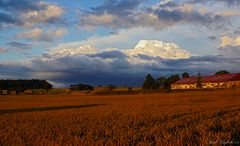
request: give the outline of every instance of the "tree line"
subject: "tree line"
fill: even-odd
[[[142,88],[145,90],[154,90],[159,89],[170,90],[171,88],[171,84],[180,80],[181,79],[189,78],[190,76],[190,74],[186,72],[185,72],[181,74],[181,78],[179,74],[175,74],[168,77],[162,76],[158,78],[154,79],[151,74],[148,74],[145,79],[143,83]],[[202,86],[201,76],[200,71],[197,75],[197,81],[196,83],[198,88],[201,88]],[[229,72],[225,70],[220,70],[215,73],[215,75],[228,74],[229,74]]]
[[[158,78],[154,79],[151,74],[149,74],[147,75],[143,84],[142,87],[145,90],[155,90],[159,89],[170,90],[171,88],[171,84],[180,80],[180,79],[189,78],[190,76],[191,75],[187,72],[183,72],[181,75],[181,78],[179,74],[175,74],[168,77],[162,76]],[[90,90],[94,90],[94,87],[90,85],[86,84],[83,84],[82,83],[78,84],[70,85],[70,90],[75,91]],[[197,78],[197,87],[200,88],[201,88],[201,75],[202,74],[198,73]],[[230,73],[229,72],[225,70],[221,70],[217,72],[216,71],[215,75],[226,74]],[[108,88],[110,90],[117,88],[116,87],[110,84],[109,85],[105,87]],[[129,91],[130,90],[133,88],[129,87]]]
[[[179,74],[175,74],[170,76],[171,77],[164,77],[164,76],[154,79],[151,74],[148,74],[146,77],[142,87],[145,90],[152,90],[161,89],[170,90],[171,86],[171,84],[175,82],[180,80],[180,78]]]
[[[73,84],[75,85],[70,85],[70,90],[75,91],[88,90],[94,90],[94,87],[90,85],[86,84]]]
[[[14,90],[18,92],[22,92],[26,90],[33,89],[51,89],[53,86],[45,80],[31,79],[33,80],[0,80],[0,89],[5,90]]]

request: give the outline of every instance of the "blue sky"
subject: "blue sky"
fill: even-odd
[[[57,86],[64,86],[78,82],[94,84],[94,85],[111,83],[121,85],[140,85],[145,75],[150,73],[157,77],[164,75],[167,76],[174,73],[180,73],[187,71],[193,75],[200,71],[204,74],[211,74],[220,69],[225,69],[231,72],[240,72],[238,65],[240,61],[239,57],[240,53],[240,1],[236,0],[92,0],[88,1],[50,0],[35,1],[31,0],[0,0],[0,78],[25,79],[36,78],[45,79]]]

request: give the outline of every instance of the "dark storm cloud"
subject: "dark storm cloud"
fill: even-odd
[[[213,40],[217,40],[217,37],[215,36],[210,36],[206,38],[209,38],[207,39]]]
[[[218,48],[218,49],[222,55],[228,56],[228,57],[232,58],[239,57],[240,55],[240,45],[233,46],[229,45],[226,45],[228,46]]]
[[[223,60],[224,59],[220,56],[193,56],[193,57],[185,59],[178,59],[178,61],[170,59],[163,60],[163,64],[164,63],[168,66],[176,65],[178,66],[182,65],[180,66],[187,66],[191,64],[196,64],[209,63],[213,63],[222,62]]]
[[[7,79],[22,79],[29,78],[29,74],[31,70],[32,69],[30,69],[26,66],[19,63],[11,63],[3,64],[5,63],[0,63],[0,78],[6,77],[4,78]]]
[[[239,5],[240,3],[240,1],[238,0],[219,0],[226,3],[229,5]]]
[[[210,3],[215,4],[221,2],[225,4],[227,5],[225,6],[238,6],[240,3],[240,1],[238,0],[189,0],[188,3]]]
[[[127,61],[127,56],[123,54],[121,55],[123,56],[117,56],[116,51],[110,51],[112,52],[107,51],[109,52],[105,52],[94,54],[94,55],[74,56],[68,56],[57,58],[53,58],[49,57],[49,59],[45,60],[39,60],[37,59],[32,61],[33,66],[37,66],[36,70],[40,69],[41,71],[45,68],[45,71],[57,71],[70,70],[76,72],[85,72],[89,73],[89,71],[92,72],[104,71],[105,72],[111,72],[113,68],[117,70],[118,69],[123,70],[129,67],[129,63]]]
[[[35,3],[33,1],[27,0],[19,0],[21,1],[17,0],[0,0],[0,8],[4,10],[8,10],[21,11],[36,10],[40,9],[39,8],[39,6]]]
[[[33,47],[31,45],[23,43],[17,42],[10,42],[6,44],[8,45],[6,46],[9,46],[9,49],[13,49],[21,51],[22,50],[29,50]]]
[[[16,1],[14,0],[0,0],[0,28],[4,26],[13,25],[20,26],[24,24],[20,17],[15,17],[20,15],[17,15],[17,12],[26,11],[30,10],[39,9],[34,3],[27,0]]]
[[[146,55],[141,54],[135,55],[133,56],[141,59],[150,61],[151,60],[156,60],[161,61],[163,60],[159,57],[154,57]]]
[[[219,70],[221,70],[225,69],[230,71],[231,72],[239,72],[238,64],[240,64],[240,58],[238,57],[232,57],[225,54],[224,55],[198,56],[194,56],[190,58],[186,59],[170,60],[168,59],[163,61],[163,65],[164,63],[167,67],[166,70],[172,69],[176,71],[183,71],[185,70],[191,72],[195,72],[195,73],[199,71],[202,72],[207,75],[215,72]]]
[[[27,65],[11,64],[7,64],[0,63],[0,76],[7,76],[8,72],[11,78],[25,77],[30,78],[36,78],[49,80],[58,83],[67,85],[75,83],[86,83],[94,85],[106,85],[110,84],[119,85],[140,86],[145,78],[146,74],[150,73],[157,77],[164,75],[169,75],[186,71],[192,74],[196,74],[199,70],[202,74],[207,75],[212,74],[218,70],[225,69],[231,72],[239,72],[238,65],[240,62],[240,58],[235,57],[219,56],[194,56],[190,58],[186,59],[163,59],[149,56],[145,55],[140,56],[136,56],[141,62],[131,62],[131,60],[128,60],[128,56],[124,55],[120,57],[115,56],[116,52],[110,52],[112,53],[107,52],[97,53],[94,55],[80,55],[76,56],[54,57],[41,58],[35,59],[31,61],[31,66]],[[147,63],[142,63],[149,60],[154,61]],[[105,55],[110,54],[112,55]]]
[[[5,25],[11,25],[9,24],[14,25],[22,25],[23,24],[22,21],[15,16],[10,14],[6,13],[0,11],[0,28],[4,26]]]
[[[194,11],[190,12],[177,10],[170,10],[172,11],[165,9],[158,9],[160,10],[155,10],[153,11],[158,17],[161,22],[161,20],[164,21],[181,22],[196,22],[202,24],[206,24],[206,25],[222,20],[224,20],[222,16],[216,15],[212,15],[211,13],[203,14],[198,13],[200,12]]]
[[[115,58],[124,59],[128,57],[123,53],[119,51],[106,51],[101,53],[90,55],[88,56],[91,57],[99,57],[104,59],[111,58]]]
[[[95,13],[102,13],[100,14],[106,13],[120,15],[124,15],[129,14],[133,11],[132,10],[136,9],[139,5],[145,1],[147,0],[105,0],[105,1],[102,5],[95,7],[92,8],[92,11]]]
[[[239,35],[240,33],[240,31],[239,30],[235,30],[234,33],[234,35]]]
[[[88,83],[95,85],[112,84],[125,85],[129,84],[130,85],[135,85],[139,84],[139,78],[140,80],[139,74],[142,73],[135,74],[134,71],[135,67],[130,65],[126,58],[124,54],[120,57],[116,56],[116,50],[111,52],[105,52],[93,55],[75,56],[64,57],[58,58],[52,58],[45,60],[37,59],[32,61],[32,69],[34,73],[36,78],[38,78],[37,75],[42,72],[44,74],[45,79],[52,80],[56,82],[69,84],[81,82]],[[48,76],[49,72],[51,74]]]

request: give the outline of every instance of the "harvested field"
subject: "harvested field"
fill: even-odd
[[[69,94],[63,95],[26,95],[0,96],[0,145],[190,145],[225,144],[240,145],[240,89],[233,89],[231,90],[205,91],[194,91],[174,93],[155,93],[128,95],[113,95],[105,96]]]

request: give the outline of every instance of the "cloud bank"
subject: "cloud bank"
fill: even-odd
[[[66,49],[57,48],[45,54],[41,57],[33,59],[25,66],[19,68],[23,74],[27,72],[27,76],[34,78],[40,78],[49,80],[54,82],[60,84],[66,83],[66,85],[72,83],[83,82],[93,84],[95,85],[100,84],[110,84],[110,83],[118,85],[140,85],[145,76],[149,71],[155,73],[159,72],[157,69],[166,66],[161,62],[166,59],[178,59],[189,58],[191,54],[176,44],[172,43],[165,42],[153,40],[142,40],[137,44],[135,48],[131,49],[97,49],[87,44],[83,44],[74,48],[64,48]],[[21,68],[26,67],[28,72],[22,71]],[[2,64],[2,68],[6,68],[7,64]],[[14,67],[18,65],[13,63]],[[9,67],[13,66],[8,64]],[[6,76],[8,75],[4,74]]]
[[[222,69],[224,65],[226,70],[237,71],[236,64],[240,64],[240,57],[230,58],[226,56],[213,55],[209,56],[192,56],[192,54],[179,46],[179,45],[172,43],[153,40],[142,40],[132,49],[98,49],[87,44],[83,44],[74,48],[68,48],[62,49],[56,48],[49,52],[38,58],[35,58],[27,62],[17,63],[18,62],[6,63],[0,63],[1,76],[7,78],[16,78],[20,76],[28,78],[37,78],[49,80],[56,85],[67,85],[75,83],[86,83],[94,85],[105,85],[109,84],[120,85],[141,86],[146,74],[150,73],[157,77],[164,75],[169,75],[175,73],[180,73],[187,71],[192,74],[198,71],[202,71],[203,74],[213,73],[218,70]]]

